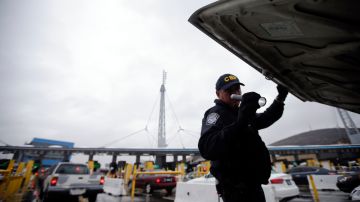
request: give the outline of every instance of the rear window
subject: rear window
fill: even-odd
[[[64,165],[60,165],[56,171],[56,173],[61,174],[89,174],[89,169],[84,165],[62,164]]]
[[[298,172],[302,172],[302,168],[300,167],[296,167],[291,169],[290,168],[289,173]]]
[[[318,168],[310,167],[304,168],[304,171],[307,172],[314,172],[318,170]]]

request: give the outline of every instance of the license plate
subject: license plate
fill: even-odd
[[[292,185],[291,180],[286,180],[286,182],[288,185]]]
[[[70,195],[79,195],[84,194],[86,190],[84,189],[70,189]]]
[[[172,178],[166,178],[165,177],[164,182],[172,182]]]

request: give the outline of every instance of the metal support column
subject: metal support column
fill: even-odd
[[[182,155],[182,162],[185,163],[186,163],[186,155]]]
[[[88,161],[93,161],[94,154],[92,153],[90,153],[89,156]]]
[[[297,164],[299,161],[299,155],[298,154],[294,154],[294,159]]]
[[[337,108],[337,110],[342,121],[344,125],[346,132],[351,144],[360,144],[360,133],[358,129],[348,112],[345,110]]]
[[[16,151],[13,156],[12,159],[19,163],[20,162],[24,161],[23,160],[24,152],[22,151]]]
[[[271,158],[272,162],[276,162],[277,158],[276,160],[276,155],[275,154],[271,154]]]
[[[63,154],[64,158],[64,162],[70,162],[70,153],[68,152],[64,152]]]
[[[136,161],[135,163],[138,167],[140,164],[140,155],[136,155]]]
[[[112,162],[115,162],[116,164],[117,159],[117,155],[119,154],[114,153],[112,156]]]

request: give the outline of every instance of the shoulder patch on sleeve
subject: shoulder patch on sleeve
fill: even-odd
[[[212,113],[210,113],[207,117],[206,121],[206,125],[214,125],[217,121],[220,116],[220,115],[214,112]]]

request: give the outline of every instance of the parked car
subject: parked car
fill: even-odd
[[[349,198],[350,200],[355,201],[359,201],[360,199],[360,186],[357,187],[350,193]]]
[[[291,175],[284,173],[282,173],[272,172],[269,180],[269,184],[271,184],[273,188],[275,195],[276,199],[280,201],[286,201],[296,197],[299,195],[299,189],[298,187],[293,180]]]
[[[40,195],[43,201],[52,201],[56,199],[62,198],[65,196],[73,196],[77,197],[80,195],[82,195],[89,199],[89,201],[96,201],[96,194],[103,192],[104,176],[98,175],[90,175],[90,172],[86,164],[72,163],[65,162],[61,162],[51,167],[47,170],[44,178],[43,183],[40,189]]]
[[[318,167],[304,166],[300,166],[289,169],[286,173],[287,173],[291,175],[294,182],[298,185],[309,185],[307,177],[309,175],[332,175],[336,174],[336,171],[332,171],[325,168]]]
[[[345,167],[344,165],[344,167],[340,167],[337,171],[337,174],[341,174],[342,175],[356,173],[360,173],[360,166]]]
[[[348,193],[352,192],[356,187],[360,186],[360,172],[351,172],[338,177],[337,180],[336,186],[342,191]]]
[[[172,190],[176,187],[176,179],[174,175],[166,174],[154,174],[156,175],[150,174],[141,174],[136,177],[135,188],[139,188],[143,189],[145,193],[151,193],[155,190],[158,190],[165,189],[168,195],[172,194]],[[130,180],[128,186],[131,190],[132,184],[132,180]]]

